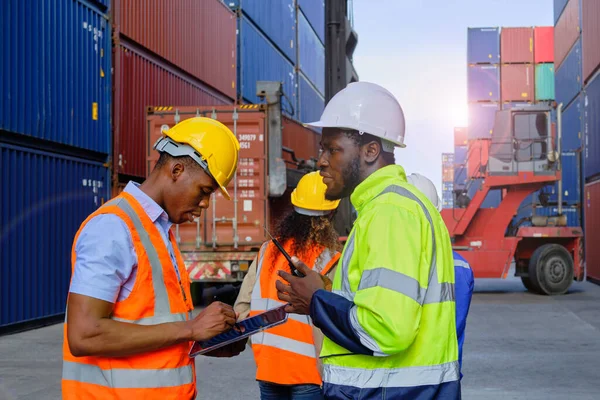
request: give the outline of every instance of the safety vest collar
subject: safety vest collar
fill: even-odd
[[[407,182],[405,170],[401,165],[389,165],[388,166],[381,168],[370,175],[356,187],[350,197],[351,203],[357,211],[359,213],[364,206],[380,194],[391,181],[402,182],[406,183]]]

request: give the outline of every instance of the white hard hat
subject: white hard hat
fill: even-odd
[[[319,121],[308,123],[306,125],[317,127],[339,128],[357,130],[360,134],[367,133],[380,138],[386,151],[393,151],[393,146],[405,147],[404,141],[405,131],[405,121],[402,109],[395,97],[386,89],[376,84],[367,82],[356,82],[350,84],[344,89],[337,93],[329,102],[325,108]],[[389,146],[383,142],[391,142]]]
[[[406,177],[408,182],[408,183],[414,186],[425,195],[436,208],[440,211],[442,205],[437,192],[436,188],[434,184],[431,180],[426,177],[418,173],[414,173]]]

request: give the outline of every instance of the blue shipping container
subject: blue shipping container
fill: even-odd
[[[514,109],[528,108],[534,105],[533,103],[515,102],[506,102],[502,104],[502,108],[503,110]]]
[[[454,153],[442,153],[442,164],[450,166],[454,164]]]
[[[258,103],[259,99],[256,95],[256,81],[278,81],[283,83],[283,90],[286,96],[282,100],[284,112],[289,115],[296,115],[297,109],[295,74],[293,65],[277,49],[247,18],[243,17],[238,22],[238,46],[240,57],[238,64],[238,87],[244,99],[252,103]]]
[[[321,94],[325,94],[325,50],[324,46],[320,41],[304,15],[300,12],[298,15],[298,60],[299,68],[314,85]]]
[[[3,0],[0,15],[0,49],[4,59],[0,63],[0,129],[98,152],[108,154],[111,150],[111,69],[112,65],[111,30],[108,17],[80,1],[65,1]]]
[[[582,56],[581,39],[578,39],[561,65],[555,74],[555,82],[556,102],[560,104],[562,102],[565,107],[570,104],[573,100],[581,91],[583,82],[582,77]]]
[[[554,24],[556,25],[560,16],[561,15],[569,0],[554,0]]]
[[[567,219],[567,226],[572,227],[576,227],[581,226],[581,222],[580,207],[563,207],[562,210],[563,215],[566,215]],[[544,207],[538,206],[534,208],[535,215],[540,216],[552,217],[553,216],[558,216],[558,207],[554,206]]]
[[[311,122],[319,120],[324,109],[325,102],[323,97],[317,91],[308,81],[300,71],[299,75],[298,106],[299,111],[298,118],[303,123]]]
[[[236,9],[241,8],[244,15],[248,17],[269,40],[274,43],[283,54],[295,65],[296,63],[296,11],[294,0],[235,0],[227,3],[230,8]]]
[[[499,110],[499,103],[469,103],[469,115],[468,138],[469,140],[476,139],[491,139],[496,112]]]
[[[499,67],[496,65],[474,65],[472,66],[468,66],[467,80],[468,92],[468,102],[487,101],[500,101],[500,82]]]
[[[584,148],[584,176],[588,179],[600,175],[600,79],[598,74],[586,87],[584,102],[584,135],[585,139]]]
[[[468,146],[455,146],[454,151],[454,163],[457,164],[462,165],[466,164],[467,160],[468,152]]]
[[[444,193],[449,192],[451,193],[453,189],[453,183],[451,182],[442,182],[442,192]]]
[[[581,203],[581,170],[580,153],[576,152],[563,152],[561,157],[562,175],[562,188],[563,196],[562,200],[563,204],[572,205]],[[558,204],[558,182],[553,185],[546,186],[542,191],[549,195],[548,199],[551,204]]]
[[[467,39],[468,49],[467,60],[468,64],[476,64],[483,63],[498,64],[500,61],[500,32],[499,28],[468,28]]]
[[[498,207],[501,202],[501,198],[502,194],[500,189],[495,189],[489,191],[480,208],[494,208]],[[468,195],[472,200],[478,191],[482,187],[483,179],[473,179],[471,183],[469,183]]]
[[[325,0],[298,0],[298,5],[300,9],[304,14],[315,31],[320,40],[324,45],[325,41]]]
[[[453,188],[456,190],[463,190],[467,182],[467,170],[465,166],[455,165],[454,168],[454,181]]]
[[[2,228],[0,262],[0,306],[0,326],[64,314],[71,273],[71,249],[74,236],[83,220],[110,197],[110,171],[99,163],[0,143],[0,164],[2,176],[0,180],[0,224]]]
[[[565,110],[563,107],[562,120],[562,140],[561,147],[563,152],[577,150],[581,149],[582,144],[583,122],[583,111],[582,96],[578,96]]]

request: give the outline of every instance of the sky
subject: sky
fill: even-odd
[[[354,0],[354,28],[358,34],[358,45],[354,53],[354,64],[360,80],[376,83],[391,91],[402,105],[406,121],[406,148],[396,150],[396,162],[404,167],[407,173],[418,172],[430,178],[441,193],[441,152],[453,152],[453,127],[466,126],[468,113],[466,71],[467,27],[496,27],[553,26],[553,0]]]

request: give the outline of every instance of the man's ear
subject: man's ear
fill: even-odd
[[[182,175],[185,169],[185,166],[180,162],[176,161],[171,164],[170,171],[171,178],[174,182],[178,180]]]
[[[376,141],[372,141],[363,145],[362,149],[364,160],[367,164],[371,164],[375,162],[379,157],[382,151],[381,145]]]

